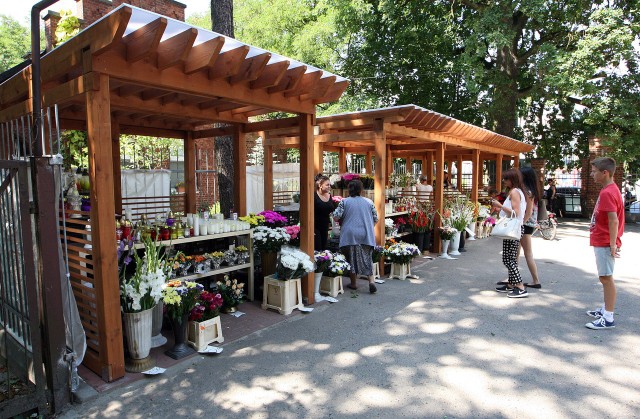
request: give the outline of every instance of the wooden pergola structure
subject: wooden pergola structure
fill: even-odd
[[[442,211],[444,200],[443,183],[445,162],[456,162],[458,169],[458,185],[462,185],[462,161],[472,161],[472,187],[470,200],[477,201],[482,182],[483,161],[492,160],[496,161],[496,187],[500,191],[503,161],[513,160],[513,166],[518,167],[520,153],[530,152],[535,147],[496,133],[414,105],[401,106],[318,117],[316,123],[314,171],[318,173],[322,171],[323,151],[339,152],[339,172],[346,172],[346,153],[366,154],[366,172],[375,176],[374,203],[379,214],[384,214],[385,190],[389,175],[393,169],[393,157],[407,158],[408,167],[412,159],[421,160],[423,168],[435,167],[435,180],[434,197],[436,209]],[[297,135],[293,119],[287,127],[284,120],[270,125],[263,123],[249,125],[248,129],[264,131],[265,156],[270,156],[273,149],[278,147],[293,148],[300,146],[301,137]],[[384,222],[376,225],[376,238],[379,244],[384,244]],[[265,190],[265,208],[272,208],[272,190]],[[273,163],[265,159],[265,188],[270,187],[266,177],[273,171],[266,165]],[[431,169],[427,171],[429,182],[433,182]],[[438,251],[440,243],[436,232],[436,246]],[[436,218],[436,226],[440,226],[440,220]],[[371,171],[373,158],[375,171]]]
[[[313,255],[313,128],[317,104],[338,100],[349,83],[346,79],[273,53],[244,44],[228,37],[128,5],[122,5],[69,40],[41,58],[42,108],[58,105],[59,128],[86,130],[88,136],[92,239],[88,257],[73,261],[81,274],[72,272],[71,281],[80,309],[87,337],[88,348],[84,363],[108,382],[124,376],[124,362],[115,231],[115,214],[122,213],[119,143],[120,133],[184,139],[185,148],[186,212],[196,212],[195,189],[195,139],[231,134],[234,140],[236,210],[242,215],[246,212],[246,160],[245,129],[250,117],[275,112],[294,113],[302,160],[301,221],[301,249]],[[0,122],[12,120],[32,112],[29,66],[0,85]],[[213,123],[229,124],[224,128],[211,128]],[[93,267],[88,275],[87,263]]]

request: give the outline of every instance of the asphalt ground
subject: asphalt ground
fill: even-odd
[[[623,418],[640,417],[640,225],[628,225],[615,275],[618,293],[615,329],[594,331],[583,327],[590,319],[584,312],[602,304],[602,288],[597,278],[593,252],[588,243],[588,222],[563,219],[554,242],[534,236],[533,243],[542,285],[525,299],[510,299],[494,290],[495,282],[507,277],[500,259],[501,241],[491,238],[467,242],[468,251],[455,260],[417,260],[411,269],[420,279],[402,281],[390,279],[378,287],[378,294],[370,295],[365,281],[360,282],[360,290],[341,295],[337,304],[320,303],[311,314],[291,316],[285,321],[224,346],[223,354],[195,357],[168,370],[163,375],[139,381],[100,394],[82,404],[71,406],[59,416],[65,418],[127,417],[314,418],[398,417],[587,418],[600,417]],[[523,256],[519,262],[525,283],[531,280]]]

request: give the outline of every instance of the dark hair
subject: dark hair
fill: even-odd
[[[502,178],[504,180],[509,180],[511,183],[511,188],[517,188],[524,191],[523,185],[522,176],[519,170],[512,168],[504,172]]]
[[[537,178],[535,170],[530,167],[525,167],[520,169],[524,186],[531,194],[535,203],[539,202],[540,198],[541,198],[540,185]]]
[[[326,176],[321,173],[320,173],[316,175],[314,179],[315,183],[316,190],[319,189],[320,185],[324,182],[327,181],[329,181],[329,177]]]
[[[609,157],[600,157],[591,161],[591,165],[593,165],[596,169],[600,171],[607,170],[612,177],[615,172],[616,167],[616,163],[614,159]]]
[[[363,185],[361,181],[356,179],[349,181],[348,187],[349,195],[350,197],[354,197],[359,196],[361,192],[363,189]]]

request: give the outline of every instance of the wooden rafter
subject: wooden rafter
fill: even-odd
[[[191,74],[200,71],[213,65],[219,54],[221,49],[226,39],[222,36],[218,36],[191,48],[185,62],[184,69],[184,74]]]
[[[198,32],[195,28],[190,28],[160,43],[157,50],[157,66],[160,70],[185,62],[189,54],[197,36]]]
[[[242,63],[249,51],[249,48],[246,44],[225,52],[219,55],[218,58],[214,63],[209,70],[209,79],[213,80],[215,79],[228,77],[236,75],[240,69]]]
[[[126,46],[126,60],[131,63],[138,61],[148,57],[156,52],[163,34],[168,22],[166,18],[159,18],[131,33],[123,38],[123,42]]]

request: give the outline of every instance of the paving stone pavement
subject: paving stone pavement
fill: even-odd
[[[222,355],[195,358],[171,368],[164,375],[139,381],[100,394],[61,413],[59,418],[143,417],[299,418],[342,417],[461,417],[548,418],[640,417],[640,286],[639,281],[640,225],[629,225],[623,239],[622,258],[617,261],[615,275],[618,292],[616,329],[595,331],[583,327],[589,319],[584,313],[602,302],[602,290],[597,278],[592,250],[588,245],[588,223],[584,220],[563,219],[556,240],[532,239],[542,284],[525,299],[510,299],[494,290],[495,282],[506,278],[506,270],[501,263],[501,241],[491,238],[467,242],[468,251],[455,260],[418,261],[412,269],[419,279],[403,281],[389,280],[373,296],[367,293],[366,281],[361,281],[360,290],[340,296],[337,304],[320,303],[311,314],[299,315],[224,346]],[[524,282],[531,280],[523,257],[520,261]]]

